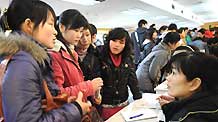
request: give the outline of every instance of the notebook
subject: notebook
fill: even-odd
[[[154,110],[155,109],[139,109],[141,110],[131,111],[122,111],[121,113],[124,118],[126,122],[131,122],[133,121],[146,119],[155,118],[157,117],[157,115]]]

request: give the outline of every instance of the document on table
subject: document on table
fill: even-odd
[[[141,110],[131,111],[122,111],[121,113],[125,120],[125,121],[129,122],[138,120],[147,119],[153,118],[157,117],[157,115],[154,111],[153,109],[139,109]]]

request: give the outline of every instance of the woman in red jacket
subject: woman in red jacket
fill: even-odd
[[[58,25],[58,29],[59,31],[55,45],[55,46],[50,52],[50,53],[52,57],[52,66],[54,73],[54,78],[62,93],[66,93],[71,96],[76,96],[80,90],[81,91],[82,91],[84,95],[84,99],[86,100],[88,96],[94,96],[97,91],[101,89],[103,82],[101,78],[96,78],[90,81],[84,82],[84,78],[83,73],[79,65],[78,60],[78,54],[75,52],[74,47],[78,42],[81,38],[83,29],[88,23],[85,17],[78,11],[74,9],[70,9],[65,11],[60,15]]]

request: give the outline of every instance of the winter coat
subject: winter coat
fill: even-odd
[[[133,42],[134,52],[134,59],[135,57],[134,61],[135,59],[134,63],[137,64],[138,64],[140,60],[140,56],[143,49],[142,44],[144,42],[145,38],[145,34],[147,31],[147,29],[143,27],[139,27],[138,29],[137,27],[137,30],[131,34],[131,38]],[[135,32],[137,32],[138,38],[138,42],[135,36]]]
[[[178,100],[162,106],[163,113],[165,114],[166,122],[172,121],[181,122],[218,122],[218,94],[216,93],[209,93],[205,92],[203,93],[199,92],[188,98],[183,100]]]
[[[50,61],[48,56],[45,50],[41,47],[34,41],[26,37],[21,37],[20,35],[5,37],[4,35],[0,35],[0,56],[2,57],[6,56],[13,55],[7,67],[6,73],[2,83],[2,93],[3,109],[5,120],[5,122],[55,122],[53,121],[60,122],[76,122],[81,121],[81,113],[82,111],[79,105],[74,103],[65,104],[61,107],[57,109],[54,109],[46,113],[43,111],[41,102],[45,97],[44,91],[42,87],[42,81],[44,78],[47,82],[49,89],[53,95],[57,95],[59,91],[57,85],[53,82],[52,75],[52,71],[50,65]]]
[[[208,50],[207,43],[202,41],[201,39],[197,39],[199,40],[195,40],[189,43],[189,45],[197,47],[200,51],[207,53],[210,52]]]
[[[54,74],[54,78],[56,83],[59,87],[62,93],[66,93],[71,96],[77,96],[78,92],[80,91],[84,92],[83,93],[84,98],[94,95],[94,91],[92,86],[91,81],[89,81],[85,82],[84,80],[83,73],[79,65],[78,60],[78,54],[74,51],[72,52],[74,56],[74,60],[68,52],[64,44],[60,41],[56,40],[55,46],[56,47],[49,51],[49,52],[52,58],[52,67]]]
[[[159,44],[154,47],[153,46],[152,52],[150,52],[148,56],[143,59],[143,60],[139,65],[136,71],[136,75],[139,82],[140,91],[141,90],[144,92],[154,92],[154,87],[155,87],[159,84],[158,82],[160,78],[161,74],[161,70],[167,63],[171,56],[171,51],[169,46],[163,42],[160,42]]]
[[[95,47],[91,45],[90,45],[87,51],[87,53],[84,58],[83,60],[79,60],[79,64],[83,72],[84,78],[86,80],[91,80],[100,76],[100,71],[99,58],[97,56],[98,54],[96,53],[98,53]]]
[[[133,95],[133,99],[140,99],[142,96],[139,90],[138,82],[136,77],[135,72],[134,64],[130,58],[128,57],[129,58],[122,59],[121,63],[119,67],[115,67],[111,59],[110,58],[104,59],[102,60],[101,65],[101,76],[104,82],[104,84],[102,88],[102,104],[112,105],[116,105],[121,103],[127,100],[128,98],[128,87],[126,86],[129,86],[131,91]]]
[[[155,45],[155,43],[151,41],[146,39],[147,43],[143,45],[143,49],[144,49],[142,54],[141,56],[140,63],[152,50],[152,49]]]

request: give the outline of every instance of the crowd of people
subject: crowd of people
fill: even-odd
[[[138,22],[138,28],[130,34],[125,28],[119,27],[111,29],[105,37],[104,44],[99,46],[96,41],[97,28],[92,24],[89,23],[85,16],[75,9],[68,9],[64,11],[57,17],[52,7],[43,1],[37,0],[12,0],[7,10],[2,16],[0,20],[1,29],[0,40],[0,61],[2,62],[9,56],[11,57],[4,75],[1,86],[3,114],[4,114],[4,122],[77,122],[81,121],[82,116],[89,112],[91,106],[97,108],[99,114],[103,120],[106,120],[123,108],[129,104],[129,92],[132,92],[134,100],[141,99],[143,93],[155,93],[154,88],[161,83],[166,80],[168,85],[168,96],[161,95],[158,99],[165,115],[166,121],[181,121],[188,122],[207,121],[214,122],[218,121],[218,84],[218,80],[216,75],[218,70],[218,33],[217,28],[207,30],[203,28],[191,30],[185,26],[178,29],[176,24],[172,23],[168,26],[164,25],[158,30],[153,23],[149,28],[148,23],[144,18]],[[46,98],[43,86],[43,80],[45,80],[52,95],[56,96],[61,94],[65,94],[76,99],[62,105],[61,107],[53,109],[47,112],[43,110],[41,101]],[[4,34],[7,30],[12,32],[7,36]]]

